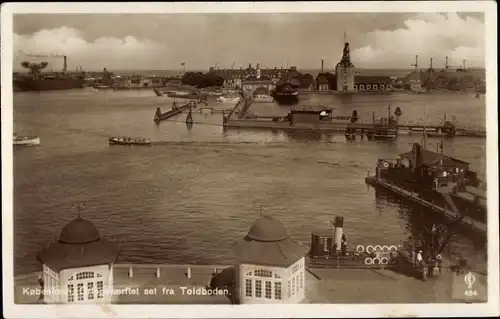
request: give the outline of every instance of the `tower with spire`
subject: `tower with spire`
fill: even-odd
[[[346,32],[344,32],[344,45],[343,54],[341,60],[337,64],[335,70],[336,73],[337,91],[346,92],[350,92],[354,91],[354,78],[355,68],[350,59],[350,50]]]

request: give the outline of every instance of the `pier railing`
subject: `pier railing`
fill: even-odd
[[[156,275],[157,279],[161,277],[161,269],[185,269],[185,273],[187,278],[191,278],[192,274],[192,270],[197,270],[201,269],[206,270],[212,270],[216,274],[225,269],[234,267],[234,265],[210,265],[188,264],[146,264],[124,263],[120,263],[113,266],[114,269],[127,269],[129,278],[133,278],[134,274],[134,270],[141,271],[145,270],[152,273]]]

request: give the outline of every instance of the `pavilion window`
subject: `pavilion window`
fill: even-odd
[[[275,282],[274,293],[275,299],[280,300],[282,299],[281,282]]]
[[[288,280],[288,298],[292,297],[291,296],[291,280]]]
[[[84,284],[82,283],[78,283],[77,286],[77,300],[79,301],[83,301],[84,299]]]
[[[260,298],[262,297],[262,281],[260,280],[256,280],[255,283],[255,297]]]
[[[268,299],[272,299],[272,286],[271,281],[265,281],[265,298]]]
[[[97,284],[97,299],[103,299],[104,296],[103,287],[104,289],[103,285],[103,281],[98,281]]]
[[[68,293],[68,302],[74,302],[74,286],[73,284],[69,284],[67,285]]]
[[[252,280],[250,279],[246,279],[245,282],[245,294],[247,297],[251,297],[253,296],[252,285]]]
[[[93,300],[94,298],[94,282],[88,282],[87,285],[87,294],[88,292],[87,299],[89,300]]]

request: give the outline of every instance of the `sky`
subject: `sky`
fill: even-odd
[[[198,14],[15,14],[13,23],[14,33],[14,70],[21,71],[21,61],[39,62],[48,61],[50,69],[62,69],[62,59],[55,57],[33,57],[26,54],[43,55],[67,55],[68,71],[80,66],[85,70],[102,70],[105,66],[109,71],[128,70],[162,70],[183,69],[180,63],[184,62],[187,70],[204,70],[216,65],[220,68],[236,68],[259,64],[261,68],[294,65],[301,69],[319,69],[323,58],[326,70],[331,70],[341,58],[345,33],[350,44],[352,62],[358,68],[397,68],[405,69],[415,62],[415,55],[419,55],[419,63],[426,68],[431,57],[435,68],[444,67],[445,56],[449,56],[449,64],[459,66],[465,58],[469,67],[485,67],[485,37],[484,14],[480,13],[264,13]]]

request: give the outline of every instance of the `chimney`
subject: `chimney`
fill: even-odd
[[[63,56],[63,72],[66,72],[67,70],[67,57],[65,56]]]
[[[337,252],[341,250],[342,239],[344,218],[341,216],[336,216],[334,222],[334,227],[332,245],[333,246],[331,252],[333,253]]]
[[[321,63],[321,71],[323,74],[324,68],[324,61],[322,58]]]

